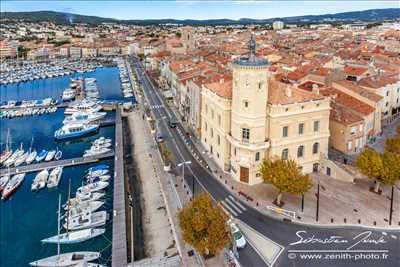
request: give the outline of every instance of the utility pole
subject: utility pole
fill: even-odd
[[[302,199],[301,210],[303,213],[304,209],[304,194],[302,194]]]
[[[320,189],[320,184],[318,180],[317,193],[317,203],[316,216],[316,220],[318,223],[319,215],[319,205]]]
[[[390,212],[389,217],[389,225],[393,224],[392,223],[393,209],[394,193],[394,185],[392,185],[391,196]]]
[[[179,167],[183,166],[182,167],[182,175],[183,181],[184,183],[185,175],[184,176],[185,169],[185,165],[190,165],[191,163],[191,161],[184,161],[176,165]],[[192,197],[194,197],[194,178],[193,176],[192,183]]]

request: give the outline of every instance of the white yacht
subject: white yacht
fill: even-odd
[[[47,187],[50,188],[58,186],[60,179],[62,175],[63,169],[64,168],[60,166],[55,168],[50,172],[50,174],[48,180]]]
[[[87,252],[83,251],[81,252],[74,252],[61,254],[42,259],[35,261],[30,263],[31,266],[40,267],[68,267],[75,266],[84,262],[92,261],[97,259],[101,256],[99,252]]]
[[[72,115],[67,117],[64,119],[63,124],[69,124],[84,123],[88,123],[97,121],[105,117],[107,113],[103,112],[95,112],[91,113],[87,112],[76,112],[78,113],[73,113]]]
[[[80,195],[89,192],[91,193],[99,191],[104,189],[109,186],[109,183],[107,182],[98,181],[100,182],[90,183],[89,184],[79,187],[77,190],[77,195]]]
[[[50,173],[46,170],[48,169],[45,169],[43,170],[37,174],[32,183],[31,187],[31,191],[36,191],[41,189],[45,187],[46,185],[49,174]]]
[[[67,232],[59,235],[57,235],[41,240],[44,243],[55,243],[59,242],[61,244],[73,244],[83,242],[96,237],[105,233],[105,229],[93,228],[89,228],[91,229],[85,229],[71,232]]]
[[[84,214],[80,216],[72,218],[66,218],[67,222],[63,225],[65,229],[72,230],[72,231],[77,230],[89,228],[102,226],[105,225],[107,219],[107,215],[106,211],[101,211],[97,212],[87,212]]]

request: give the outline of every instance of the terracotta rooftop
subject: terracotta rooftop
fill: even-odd
[[[219,96],[223,98],[231,99],[232,97],[232,80],[227,81],[221,80],[220,81],[211,83],[205,84],[205,87],[213,92]]]
[[[374,102],[379,102],[383,97],[377,94],[370,92],[367,90],[357,85],[350,81],[344,80],[340,81],[338,81],[334,82],[332,86],[335,87],[335,84],[337,84],[360,95],[361,96],[366,98]]]
[[[330,121],[331,120],[347,125],[355,124],[354,123],[363,121],[363,118],[357,114],[352,110],[349,108],[345,106],[341,105],[334,101],[331,101]]]
[[[367,68],[357,67],[350,66],[346,66],[344,69],[344,72],[347,74],[352,75],[359,76],[363,74],[367,71]]]
[[[365,87],[372,88],[376,89],[384,87],[389,84],[393,84],[400,80],[390,76],[380,76],[378,77],[368,77],[360,80],[358,84],[361,86]]]
[[[320,93],[325,96],[331,96],[334,102],[356,112],[360,115],[366,116],[374,112],[374,108],[367,104],[361,101],[356,98],[349,95],[339,90],[332,87],[328,87],[330,88],[325,88],[320,90]]]
[[[305,102],[316,100],[324,99],[325,97],[312,92],[309,92],[292,86],[272,79],[269,82],[268,99],[268,103],[275,105],[282,104],[289,104]],[[288,94],[288,90],[290,90],[290,94]]]

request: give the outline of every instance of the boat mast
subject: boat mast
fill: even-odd
[[[71,202],[70,204],[70,199],[71,183],[71,178],[69,178],[69,182],[68,195],[68,199],[67,204],[68,202],[67,217],[67,224],[66,231],[68,234],[69,222],[69,212],[72,207]]]
[[[57,254],[59,257],[60,253],[60,223],[61,217],[60,219],[61,207],[61,194],[59,194],[59,198],[58,213],[58,230],[57,234],[58,232],[57,239]]]

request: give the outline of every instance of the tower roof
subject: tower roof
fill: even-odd
[[[267,65],[269,64],[267,59],[261,58],[257,58],[256,55],[256,43],[255,36],[252,34],[251,38],[250,38],[248,46],[249,50],[249,54],[248,57],[243,57],[235,60],[234,63],[235,64],[243,66],[260,66]]]

